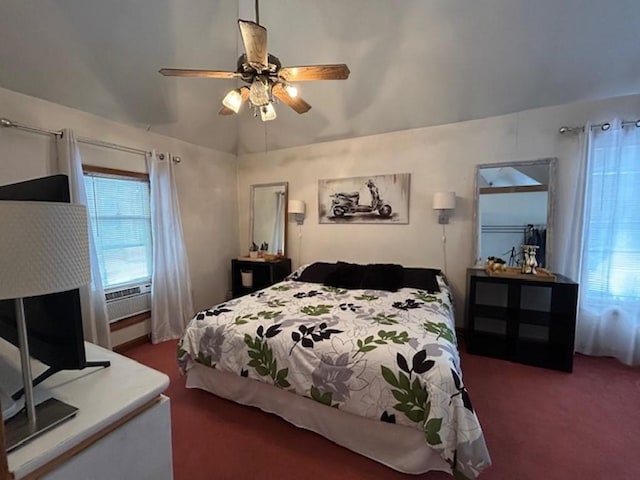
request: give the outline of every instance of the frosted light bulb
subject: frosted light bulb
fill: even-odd
[[[294,98],[297,97],[298,93],[298,89],[294,86],[290,85],[285,86],[286,93],[288,93],[290,97]]]

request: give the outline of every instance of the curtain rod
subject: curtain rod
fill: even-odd
[[[100,147],[117,150],[129,153],[144,155],[146,156],[150,152],[146,150],[136,148],[85,137],[77,137],[77,142]],[[62,131],[52,130],[35,127],[13,121],[6,118],[0,118],[0,126],[7,128],[14,128],[28,132],[58,137],[62,137],[63,133]],[[173,155],[172,159],[174,163],[181,163],[181,158]],[[161,160],[164,160],[164,154],[162,153],[158,154],[158,156]]]
[[[577,126],[575,127],[563,126],[558,129],[559,134],[574,134],[582,132],[585,130],[585,126]],[[611,123],[607,122],[604,123],[591,125],[591,129],[599,128],[603,131],[608,131],[611,127]],[[634,126],[640,128],[640,120],[634,121],[622,121],[622,127],[630,126]]]

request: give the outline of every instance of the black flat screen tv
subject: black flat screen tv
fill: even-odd
[[[50,367],[44,374],[34,380],[34,385],[60,370],[73,369],[82,369],[88,366],[85,353],[80,294],[78,289],[41,296],[29,297],[23,299],[30,355]],[[68,179],[66,175],[55,175],[8,185],[0,186],[0,200],[70,202],[70,197]],[[0,303],[0,336],[18,347],[18,337],[16,324],[15,301],[3,299]]]

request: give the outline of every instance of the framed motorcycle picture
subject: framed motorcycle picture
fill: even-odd
[[[410,173],[401,173],[334,179],[322,179],[318,181],[318,201],[319,223],[329,224],[342,223],[409,224],[409,207]]]

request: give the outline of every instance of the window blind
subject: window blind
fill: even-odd
[[[587,183],[585,249],[586,271],[583,275],[583,296],[587,304],[598,306],[614,303],[635,302],[640,301],[640,135],[636,128],[595,134],[593,138]]]
[[[105,288],[146,281],[150,280],[152,269],[152,253],[149,192],[149,183],[143,179],[107,176],[87,172],[84,177],[88,200],[88,211],[96,244],[102,279]]]

